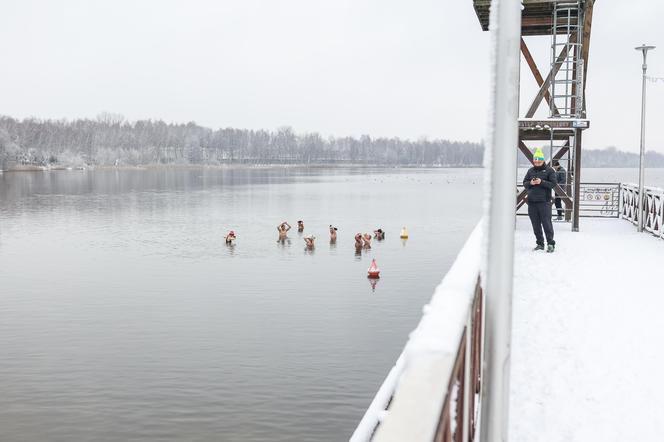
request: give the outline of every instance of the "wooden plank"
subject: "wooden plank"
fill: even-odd
[[[554,188],[554,192],[556,196],[560,198],[563,203],[565,207],[565,220],[568,221],[571,219],[571,212],[573,211],[574,205],[572,200],[566,192],[558,183]]]
[[[573,202],[571,198],[564,190],[560,185],[556,184],[553,190],[557,197],[559,197],[564,203],[567,210],[573,208]],[[523,189],[517,196],[517,205],[516,210],[518,211],[526,202],[527,190]]]
[[[523,5],[521,33],[524,35],[551,35],[551,19],[553,11],[554,0],[522,0]],[[483,31],[489,31],[489,20],[491,0],[474,0],[473,5],[478,19]]]
[[[587,81],[588,60],[589,56],[590,42],[594,1],[596,0],[587,0],[584,16],[582,47],[582,59],[584,60],[583,85],[583,94],[584,98],[582,110],[585,115],[586,107],[585,92]]]
[[[520,130],[520,138],[525,141],[535,141],[550,142],[552,137],[550,130]],[[553,135],[553,139],[559,141],[564,141],[574,134],[571,128],[570,130],[558,130],[554,131]]]
[[[541,16],[522,16],[522,27],[525,31],[528,28],[539,28],[543,30],[545,29],[547,30],[546,35],[552,35],[553,19],[551,12],[545,15]],[[579,17],[573,16],[570,21],[570,24],[576,25]],[[566,25],[567,23],[566,18],[562,18],[558,20],[558,25]],[[566,32],[561,29],[557,34],[566,34]]]
[[[517,205],[516,210],[518,211],[525,203],[527,192],[526,188],[517,195]]]
[[[552,4],[556,2],[558,0],[522,0],[522,3],[526,6],[541,4]],[[477,6],[484,6],[489,7],[491,4],[491,0],[473,0],[473,3]]]
[[[559,160],[569,151],[569,147],[563,146],[565,147],[561,147],[559,151],[553,156],[552,160]]]
[[[541,87],[544,81],[538,68],[523,38],[521,38],[521,51],[539,87]],[[558,109],[556,108],[555,103],[552,103],[550,95],[547,88],[544,97],[548,104],[554,108],[554,112],[558,114]]]
[[[532,165],[533,163],[533,154],[523,141],[519,140],[519,144],[518,148],[523,154],[530,162]]]
[[[575,81],[572,85],[571,91],[572,95],[571,100],[571,111],[572,115],[576,115],[577,109],[576,97],[577,91],[577,84]],[[577,63],[574,63],[573,67],[572,76],[573,79],[578,80]],[[574,58],[578,60],[578,47],[574,45]]]
[[[552,21],[552,16],[555,0],[522,0],[524,8],[522,11],[522,35],[551,35]],[[482,29],[485,31],[489,30],[490,8],[491,0],[473,0],[474,9]]]
[[[554,155],[551,161],[556,160],[560,160],[569,150],[570,141],[568,139],[567,141]]]
[[[376,442],[432,442],[441,423],[441,418],[445,416],[449,417],[450,394],[449,385],[454,378],[456,358],[456,354],[450,352],[430,354],[409,358],[408,369],[403,373],[397,390],[396,390],[389,408],[389,412],[378,427],[372,440]]]
[[[557,197],[566,202],[566,204],[569,204],[570,208],[572,205],[572,200],[571,198],[562,187],[558,184],[556,184],[553,190]]]
[[[549,73],[546,79],[542,85],[537,95],[533,101],[527,113],[526,114],[526,118],[532,118],[540,104],[552,81],[555,76],[560,68],[564,60],[567,56],[569,46],[564,46],[557,58],[555,63],[552,69]],[[576,36],[576,32],[571,35],[571,40],[575,40]]]

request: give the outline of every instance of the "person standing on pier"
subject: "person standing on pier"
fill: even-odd
[[[556,173],[557,184],[567,193],[566,180],[567,182],[567,175],[566,171],[560,164],[558,160],[552,160],[552,166]],[[553,199],[557,210],[557,221],[562,221],[563,219],[564,212],[562,208],[562,202],[560,197],[557,196]]]
[[[551,193],[557,182],[556,173],[552,168],[546,165],[545,161],[544,154],[541,148],[537,148],[534,153],[533,158],[533,166],[527,172],[524,178],[523,183],[527,193],[528,214],[531,221],[537,244],[534,250],[544,250],[544,236],[546,237],[547,247],[547,252],[554,252],[555,248],[554,233],[552,220]]]

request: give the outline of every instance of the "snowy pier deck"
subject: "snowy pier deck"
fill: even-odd
[[[533,252],[534,241],[529,219],[520,217],[517,221],[515,248],[509,441],[655,441],[664,438],[664,384],[658,378],[659,369],[664,365],[664,328],[660,317],[664,306],[664,241],[646,233],[637,233],[636,228],[624,219],[584,219],[579,233],[571,233],[568,224],[556,224],[556,253]]]
[[[650,232],[638,233],[634,224],[634,199],[629,186],[623,186],[622,219],[583,219],[580,232],[572,232],[568,223],[556,224],[556,253],[533,252],[535,243],[528,217],[517,217],[514,244],[514,262],[508,440],[518,442],[661,440],[664,433],[664,385],[656,376],[664,361],[664,330],[659,319],[664,306],[664,202],[657,192],[649,192],[648,207],[659,209],[650,213],[646,227]],[[483,294],[480,266],[482,228],[478,225],[424,311],[423,317],[354,433],[351,441],[478,441],[480,400],[484,379],[480,372],[480,358],[484,347]]]

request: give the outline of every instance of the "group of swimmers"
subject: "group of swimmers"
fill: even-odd
[[[370,249],[372,238],[380,241],[385,239],[385,232],[380,228],[374,230],[374,236],[368,233],[362,234],[358,232],[355,236],[355,246],[356,250],[365,249]],[[286,242],[288,239],[287,233],[291,230],[291,225],[286,221],[284,221],[277,226],[278,236],[277,242],[282,243]],[[303,238],[307,249],[313,249],[315,246],[315,241],[316,237],[313,235],[308,235]],[[329,224],[330,244],[336,244],[338,228]],[[225,237],[225,243],[232,246],[236,238],[235,231],[230,231]],[[304,224],[302,220],[297,220],[297,229],[300,234],[304,231]]]
[[[371,248],[372,235],[366,232],[363,236],[360,232],[355,235],[355,245],[356,249],[367,249]],[[277,226],[277,228],[279,235],[278,242],[284,242],[287,238],[287,233],[292,227],[285,221]],[[329,224],[330,244],[335,244],[337,240],[337,236],[338,228]],[[308,249],[313,249],[315,246],[315,241],[316,237],[313,235],[308,235],[303,238]],[[374,238],[377,240],[383,240],[385,237],[385,232],[380,228],[374,231]],[[298,232],[301,233],[304,231],[304,224],[302,220],[297,221]]]
[[[371,245],[372,235],[368,233],[363,234],[357,233],[354,238],[355,240],[355,246],[356,250],[363,249],[370,249]],[[374,234],[373,239],[380,241],[385,238],[385,234],[383,230],[379,228],[380,229],[374,230]]]

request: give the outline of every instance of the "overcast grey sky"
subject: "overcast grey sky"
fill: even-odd
[[[470,0],[278,0],[183,0],[47,1],[4,1],[0,7],[0,114],[22,117],[59,118],[95,117],[101,111],[120,113],[129,119],[151,118],[179,122],[193,121],[213,128],[226,127],[274,129],[287,124],[299,132],[317,131],[325,135],[349,135],[396,136],[415,139],[423,136],[479,141],[485,133],[488,93],[488,34],[481,31]],[[592,127],[583,139],[586,147],[597,148],[613,145],[629,151],[638,151],[640,99],[640,55],[632,48],[644,42],[661,46],[650,55],[649,73],[664,77],[664,2],[649,0],[616,1],[597,0],[592,31],[587,97]],[[649,84],[648,147],[664,153],[664,131],[658,130],[664,121],[664,83]],[[543,72],[549,62],[548,37],[528,41]],[[522,104],[526,108],[536,84],[522,62]]]

